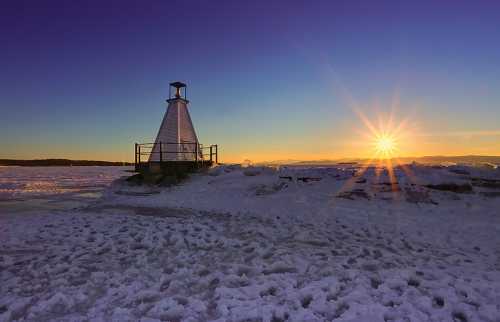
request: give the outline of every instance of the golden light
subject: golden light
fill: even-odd
[[[374,145],[376,154],[385,158],[388,158],[393,156],[397,149],[396,139],[393,134],[385,133],[381,133],[383,134],[376,135],[374,139]]]
[[[364,182],[360,179],[367,170],[373,170],[375,174],[375,182],[388,180],[395,198],[401,190],[398,186],[398,176],[402,172],[409,178],[410,182],[415,183],[417,179],[411,167],[408,166],[405,156],[412,155],[418,146],[416,133],[418,129],[417,120],[414,114],[414,108],[407,107],[404,109],[411,111],[406,116],[398,120],[396,113],[400,106],[399,95],[397,91],[393,96],[391,102],[384,108],[380,106],[378,101],[364,108],[364,110],[373,110],[371,114],[365,114],[361,107],[345,88],[340,88],[353,112],[358,116],[360,126],[353,129],[359,135],[350,143],[363,160],[353,177],[345,182],[340,190],[351,190],[358,182]]]
[[[378,122],[371,121],[366,115],[359,111],[356,111],[358,116],[362,122],[366,129],[359,132],[364,139],[364,141],[370,149],[370,159],[377,159],[382,160],[397,157],[400,152],[400,145],[407,141],[408,133],[406,128],[407,120],[396,123],[393,115],[392,114],[385,119],[379,115],[377,116]]]
[[[364,142],[369,153],[370,157],[360,168],[352,180],[348,180],[343,188],[349,188],[354,185],[356,181],[367,169],[372,168],[375,172],[376,180],[385,180],[381,177],[386,177],[389,181],[391,185],[391,189],[395,197],[399,191],[396,173],[396,169],[402,170],[410,179],[413,182],[415,178],[411,170],[404,163],[399,160],[400,154],[405,152],[405,145],[410,142],[414,137],[408,127],[409,117],[401,121],[396,121],[393,110],[387,117],[377,114],[369,118],[358,109],[354,109],[364,127],[357,132],[360,134],[360,142]]]

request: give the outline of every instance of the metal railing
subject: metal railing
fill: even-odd
[[[147,163],[154,159],[153,162],[165,162],[188,161],[201,162],[208,161],[218,163],[218,145],[202,146],[204,145],[194,142],[173,143],[167,142],[160,142],[156,143],[135,143],[135,165],[143,163]]]

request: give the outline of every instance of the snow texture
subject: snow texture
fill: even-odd
[[[80,207],[50,207],[11,211],[8,207],[0,208],[0,321],[336,321],[500,321],[500,197],[500,172],[496,168],[431,167],[414,164],[403,168],[395,168],[393,176],[386,169],[370,168],[363,171],[356,167],[304,168],[243,168],[237,165],[217,167],[204,174],[193,175],[187,182],[177,187],[129,186],[123,179],[115,180],[100,198],[86,198]],[[58,169],[1,168],[0,179],[5,198],[27,197],[21,192],[32,180],[51,182],[58,188],[66,180],[74,183],[70,198],[76,198],[78,182],[86,189],[96,191],[124,173],[122,169]],[[57,200],[66,198],[59,188],[46,193],[41,189],[36,195]],[[47,179],[33,178],[34,173]]]

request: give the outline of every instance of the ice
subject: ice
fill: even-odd
[[[499,321],[500,314],[500,198],[483,196],[482,192],[496,192],[497,168],[435,167],[414,164],[394,171],[396,185],[385,170],[372,167],[367,169],[334,167],[316,168],[299,167],[250,169],[239,166],[220,166],[205,174],[196,174],[180,185],[168,188],[128,186],[122,179],[115,180],[100,198],[78,197],[85,202],[76,208],[31,207],[30,211],[10,211],[8,207],[0,208],[0,321],[362,321]],[[26,187],[34,173],[59,187],[64,176],[69,182],[73,173],[66,168],[43,170],[12,168],[0,172],[4,187]],[[103,187],[123,174],[123,169],[76,169],[74,175],[84,190],[95,182]],[[432,189],[426,185],[471,184],[472,191],[465,193]],[[63,200],[68,196],[56,188],[43,193],[44,198]],[[18,192],[7,195],[10,203],[21,194],[25,201],[28,195],[41,196],[42,192]],[[339,198],[340,194],[364,190],[368,199],[353,192],[350,198]],[[70,199],[79,194],[78,184],[65,184],[71,187]]]
[[[124,170],[132,169],[129,167],[104,167],[100,166],[80,167],[59,167],[0,167],[0,201],[5,200],[33,198],[37,197],[56,196],[60,197],[63,195],[68,196],[74,194],[89,194],[100,191],[118,177],[125,175]]]

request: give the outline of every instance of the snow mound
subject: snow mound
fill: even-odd
[[[279,168],[229,165],[212,168],[207,174],[196,174],[180,185],[166,188],[156,187],[128,186],[121,181],[114,184],[107,192],[103,202],[109,205],[123,205],[155,207],[185,208],[223,213],[244,214],[273,217],[292,216],[306,220],[310,218],[316,220],[320,214],[327,213],[337,204],[346,201],[375,204],[382,203],[405,203],[466,208],[480,202],[490,202],[497,203],[500,195],[500,180],[497,169],[489,168],[475,168],[464,166],[427,166],[414,163],[389,169],[382,167],[283,167]]]

